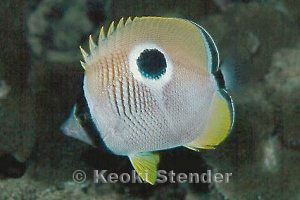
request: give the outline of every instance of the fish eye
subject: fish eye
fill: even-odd
[[[146,78],[151,79],[158,79],[166,72],[167,64],[166,59],[163,53],[157,49],[153,48],[155,49],[146,49],[140,53],[140,54],[137,60],[136,59],[136,63],[138,67],[139,72]]]
[[[171,80],[173,72],[173,62],[170,56],[167,51],[157,44],[150,42],[146,42],[144,43],[140,43],[134,46],[130,51],[128,55],[128,59],[129,69],[135,79],[151,87],[161,88]]]

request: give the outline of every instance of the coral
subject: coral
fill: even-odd
[[[276,107],[277,119],[277,132],[280,136],[282,144],[286,147],[292,149],[296,149],[300,150],[300,137],[299,133],[300,126],[299,122],[300,112],[300,107],[299,103],[300,97],[300,67],[299,69],[300,61],[300,49],[299,47],[295,49],[282,49],[275,53],[273,57],[272,67],[272,71],[266,75],[266,79],[268,90],[269,97],[268,98],[271,103]]]
[[[86,14],[86,1],[79,0],[70,2],[61,0],[46,0],[38,4],[35,10],[30,15],[28,21],[28,40],[34,56],[38,57],[49,62],[72,62],[80,59],[78,51],[78,48],[82,41],[82,37],[90,33],[93,27]]]
[[[30,93],[24,91],[21,95],[12,90],[7,96],[5,99],[0,99],[0,125],[1,129],[0,134],[0,142],[1,150],[7,153],[10,153],[16,157],[20,161],[25,161],[30,155],[35,142],[35,135],[34,131],[35,129],[35,125],[33,119],[33,107],[30,97]]]
[[[35,140],[33,117],[32,106],[30,99],[30,91],[27,87],[27,79],[30,67],[30,52],[26,43],[25,28],[25,15],[23,11],[26,9],[26,3],[24,1],[15,0],[11,1],[0,1],[0,28],[1,26],[0,39],[1,48],[0,57],[0,80],[1,84],[0,95],[0,114],[1,118],[0,123],[0,147],[1,151],[14,155],[18,160],[23,161],[27,159],[30,156]]]
[[[103,186],[99,187],[92,187],[87,190],[85,186],[73,183],[65,182],[60,187],[54,186],[50,186],[34,180],[28,176],[24,176],[21,180],[6,180],[0,182],[0,198],[5,200],[6,199],[31,199],[40,200],[45,199],[49,200],[66,199],[74,199],[83,200],[87,198],[88,195],[90,199],[101,200],[120,199],[121,195],[116,193],[112,193],[111,190],[112,190],[110,185]]]
[[[26,16],[23,11],[26,10],[26,3],[21,0],[13,0],[11,1],[5,0],[0,2],[0,25],[1,29],[0,34],[0,42],[1,46],[0,57],[0,79],[5,81],[7,84],[16,89],[20,89],[21,90],[26,87],[27,83],[27,76],[29,72],[30,68],[30,51],[27,46],[25,30],[26,28],[25,20]]]

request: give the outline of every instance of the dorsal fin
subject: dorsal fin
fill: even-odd
[[[125,23],[125,27],[126,26],[132,23],[131,17],[128,17],[128,18]]]
[[[100,48],[103,41],[104,41],[117,31],[121,30],[121,29],[130,24],[133,22],[131,18],[129,16],[124,25],[124,18],[121,18],[118,23],[116,28],[115,29],[115,24],[113,20],[112,23],[111,23],[107,32],[107,34],[105,34],[104,27],[102,26],[100,30],[98,41],[98,47],[97,46],[93,39],[91,35],[89,37],[89,43],[90,55],[87,52],[80,46],[81,53],[84,59],[84,61],[81,61],[81,65],[85,70],[90,56],[91,55],[95,54],[95,53],[99,47]],[[135,17],[134,19],[136,19]]]
[[[81,65],[85,71],[86,68],[86,63],[82,61],[80,61]]]
[[[106,36],[105,37],[104,27],[102,26],[100,30],[98,42],[98,46],[101,42],[101,41],[105,40]]]
[[[81,46],[79,47],[82,55],[84,59],[84,62],[87,62],[87,59],[89,55],[88,56],[88,52],[87,54],[86,52]]]
[[[90,35],[89,38],[89,43],[90,53],[93,54],[95,53],[97,46],[93,40],[92,35]]]
[[[119,30],[124,27],[124,18],[121,18],[117,26],[117,30]]]
[[[112,36],[112,33],[115,31],[114,22],[113,20],[109,27],[107,35],[108,38],[111,34]]]

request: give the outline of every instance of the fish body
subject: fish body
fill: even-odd
[[[118,155],[128,156],[134,167],[143,179],[153,184],[156,178],[156,167],[159,161],[159,156],[154,152],[180,146],[184,146],[197,151],[201,149],[212,149],[224,140],[232,128],[234,116],[233,102],[218,79],[218,74],[220,75],[218,50],[212,38],[204,28],[190,21],[176,18],[150,17],[137,17],[132,20],[130,18],[124,23],[122,18],[115,29],[112,22],[106,37],[102,28],[101,30],[97,47],[90,36],[90,55],[81,49],[84,59],[81,63],[85,71],[83,85],[84,95],[91,119],[97,131],[99,137],[111,152]]]

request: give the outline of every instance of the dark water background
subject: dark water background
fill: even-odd
[[[299,36],[300,20],[300,1],[296,0],[192,0],[188,1],[180,0],[56,0],[0,0],[0,195],[0,199],[164,199],[178,199],[239,200],[300,199],[300,133],[300,40]],[[204,173],[208,170],[224,173],[228,172],[233,174],[229,183],[193,184],[168,183],[152,186],[145,184],[93,184],[92,173],[94,169],[107,169],[112,172],[130,172],[132,169],[127,158],[112,155],[63,135],[59,127],[67,118],[80,90],[81,80],[83,72],[79,62],[81,58],[79,45],[87,46],[89,33],[96,38],[100,25],[108,26],[112,20],[118,21],[121,17],[149,15],[179,17],[191,20],[203,26],[211,33],[219,48],[224,68],[234,74],[236,85],[228,88],[236,104],[237,112],[236,127],[227,140],[214,151],[193,152],[182,148],[162,152],[159,167],[168,171]],[[80,169],[87,173],[87,180],[82,184],[76,184],[72,179],[73,172]]]

